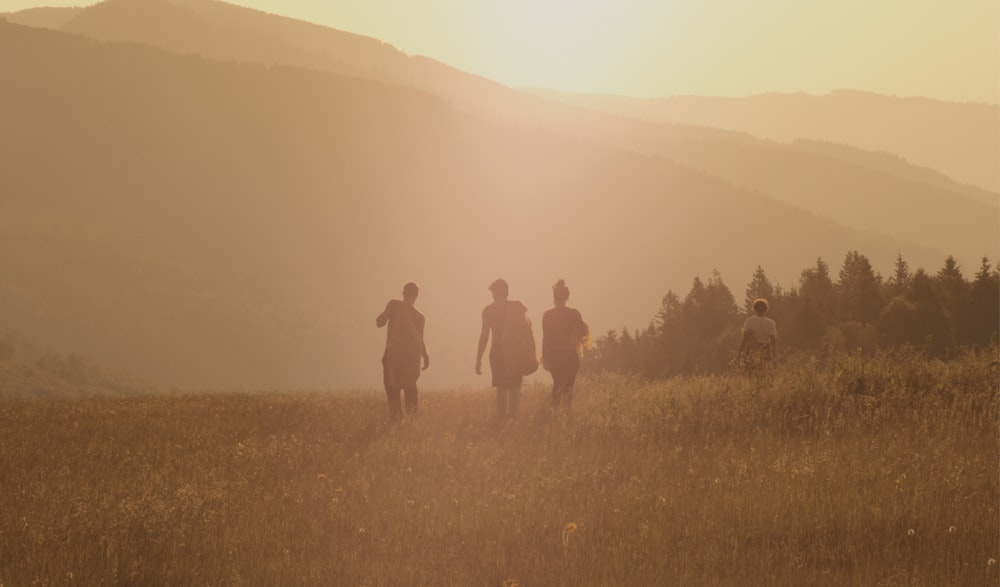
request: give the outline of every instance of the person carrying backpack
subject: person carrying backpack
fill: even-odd
[[[491,341],[489,356],[492,384],[496,389],[497,413],[500,423],[509,418],[516,419],[518,415],[523,377],[537,371],[538,364],[530,321],[527,316],[527,309],[520,301],[508,300],[509,289],[506,280],[497,279],[489,286],[494,302],[485,307],[482,313],[482,326],[478,344],[475,372],[482,375],[482,358],[486,350],[487,343]]]

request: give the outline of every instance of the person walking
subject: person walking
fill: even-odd
[[[589,333],[589,329],[578,310],[567,307],[570,292],[564,280],[560,279],[552,288],[554,307],[544,312],[542,320],[542,366],[551,374],[553,382],[552,393],[552,406],[558,409],[562,403],[567,407],[571,406],[575,381],[580,365],[580,350]]]
[[[390,417],[395,420],[402,418],[401,391],[405,394],[406,413],[412,415],[416,413],[418,406],[418,396],[417,381],[420,375],[422,358],[424,370],[429,367],[429,357],[424,341],[425,317],[414,305],[420,289],[414,282],[407,282],[403,288],[403,300],[393,299],[388,302],[383,312],[376,317],[376,326],[380,328],[387,325],[387,336],[385,349],[382,359],[384,384],[389,406]]]
[[[518,415],[523,377],[524,373],[509,364],[517,349],[505,348],[505,342],[514,343],[515,341],[505,341],[505,330],[517,320],[526,321],[527,308],[519,301],[508,300],[509,288],[506,280],[496,279],[489,287],[494,301],[483,309],[481,332],[478,343],[475,371],[477,375],[482,374],[482,359],[489,341],[490,345],[489,357],[492,385],[496,390],[497,415],[500,422],[504,422],[507,418],[516,419]]]
[[[746,318],[743,328],[743,333],[736,359],[747,370],[753,370],[764,367],[776,356],[777,348],[776,324],[773,319],[766,316],[768,309],[768,301],[762,298],[753,301],[752,307],[754,314]]]

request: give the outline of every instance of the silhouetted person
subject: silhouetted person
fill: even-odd
[[[526,313],[526,308],[520,301],[508,301],[508,283],[502,279],[498,279],[489,286],[494,302],[483,309],[482,316],[482,326],[478,344],[477,357],[475,370],[477,375],[482,373],[482,357],[486,349],[487,343],[492,337],[489,356],[492,384],[496,388],[497,412],[499,420],[503,422],[507,417],[516,418],[518,414],[523,376],[508,371],[504,355],[504,328],[509,312]]]
[[[742,359],[742,364],[748,368],[753,368],[765,365],[774,357],[777,351],[776,324],[773,320],[765,316],[768,309],[768,303],[765,299],[759,298],[753,302],[752,307],[754,314],[746,318],[743,328],[743,334],[736,360]]]
[[[552,397],[553,407],[558,408],[562,402],[567,406],[571,405],[573,389],[580,364],[580,348],[590,331],[578,310],[566,306],[570,293],[564,281],[560,279],[553,287],[553,299],[555,307],[546,311],[543,315],[542,324],[542,359],[544,368],[550,372],[553,380]]]
[[[389,301],[384,310],[376,319],[377,328],[388,324],[386,347],[382,358],[384,382],[391,418],[396,419],[401,418],[402,412],[400,399],[401,391],[405,393],[406,412],[413,415],[418,409],[418,392],[416,384],[421,370],[421,357],[423,361],[423,370],[429,367],[429,358],[424,341],[425,316],[413,306],[420,290],[415,283],[409,282],[403,287],[403,300],[394,299]]]

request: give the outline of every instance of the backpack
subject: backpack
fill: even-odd
[[[527,309],[518,301],[507,302],[504,319],[502,347],[505,370],[507,376],[525,376],[533,374],[538,369],[539,363],[531,322],[527,315]]]

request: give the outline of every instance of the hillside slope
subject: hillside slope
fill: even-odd
[[[563,134],[668,159],[855,229],[871,231],[949,251],[968,267],[976,264],[983,255],[995,257],[1000,250],[1000,195],[951,180],[898,158],[891,164],[876,154],[844,146],[835,151],[785,139],[799,124],[840,131],[815,135],[828,141],[844,138],[843,129],[866,128],[877,145],[927,145],[947,154],[941,164],[956,157],[973,161],[992,152],[989,145],[999,140],[986,131],[993,111],[980,112],[977,105],[953,105],[929,101],[932,108],[912,112],[911,102],[924,107],[924,102],[862,94],[847,94],[818,108],[806,102],[771,106],[763,113],[752,101],[744,111],[733,105],[730,117],[716,120],[709,117],[702,123],[731,129],[740,115],[755,120],[749,128],[756,132],[766,120],[778,142],[733,131],[690,125],[691,119],[650,116],[650,120],[640,120],[636,105],[652,108],[674,101],[630,101],[615,110],[630,114],[622,116],[572,105],[518,91],[420,56],[407,56],[382,41],[211,0],[108,0],[80,11],[62,29],[98,39],[144,43],[182,54],[196,54],[217,59],[269,64],[277,63],[343,74],[419,89],[440,96],[460,111],[505,125]]]
[[[486,382],[471,374],[480,310],[489,300],[486,284],[503,275],[536,318],[550,303],[549,284],[564,276],[594,331],[645,324],[667,289],[685,290],[693,277],[717,267],[735,290],[759,263],[780,283],[789,284],[820,255],[836,265],[847,250],[859,249],[887,268],[900,250],[914,266],[938,266],[948,251],[850,229],[669,161],[547,131],[507,127],[459,112],[439,97],[398,86],[294,68],[217,62],[138,46],[101,43],[57,32],[0,23],[0,74],[7,83],[0,118],[0,171],[6,184],[0,217],[0,322],[57,350],[74,349],[158,383],[218,387],[377,386],[383,335],[373,318],[408,279],[424,286],[418,304],[428,316],[428,343],[434,363],[424,380],[427,387]]]
[[[677,96],[647,99],[618,96],[573,94],[542,91],[538,94],[582,107],[660,123],[703,125],[749,133],[760,138],[788,142],[798,139],[811,139],[850,145],[867,150],[893,153],[920,167],[929,167],[992,194],[986,203],[996,204],[1000,181],[1000,105],[980,103],[955,103],[916,97],[884,96],[868,92],[841,90],[818,96],[803,94],[766,94],[742,97]]]

